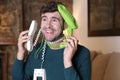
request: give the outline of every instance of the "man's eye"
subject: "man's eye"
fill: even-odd
[[[58,22],[58,20],[56,19],[52,19],[53,22]]]
[[[42,21],[46,21],[47,19],[46,18],[42,18]]]

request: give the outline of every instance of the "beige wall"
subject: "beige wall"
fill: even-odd
[[[88,17],[88,13],[87,15],[88,11],[87,5],[88,1],[87,3],[88,0],[73,0],[73,14],[77,20],[79,26],[78,30],[77,30],[74,32],[75,36],[79,39],[79,43],[87,47],[91,50],[95,50],[105,52],[103,53],[115,52],[113,51],[120,52],[120,36],[103,37],[88,37],[87,33],[88,27],[88,19],[87,21]]]

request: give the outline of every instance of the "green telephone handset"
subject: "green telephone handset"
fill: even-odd
[[[68,28],[63,31],[63,35],[64,33],[65,37],[70,36],[72,36],[73,32],[73,29],[77,29],[78,26],[76,20],[75,19],[67,9],[64,5],[60,4],[58,4],[58,10],[61,15],[65,21],[68,26]]]
[[[63,32],[63,33],[65,37],[65,38],[69,36],[72,36],[73,34],[73,29],[77,29],[78,27],[77,23],[75,19],[67,9],[64,5],[60,4],[58,4],[57,8],[58,6],[58,10],[60,14],[63,18],[68,26]],[[49,42],[46,43],[52,48],[65,48],[66,47],[66,43],[65,39],[63,43],[59,43],[61,44],[57,46],[51,46]]]

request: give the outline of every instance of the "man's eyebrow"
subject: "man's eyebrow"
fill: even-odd
[[[57,17],[51,17],[58,20],[59,21],[61,20]]]
[[[45,18],[47,16],[43,15],[45,16],[41,16],[41,18]]]
[[[59,21],[61,20],[57,17],[52,17],[53,19],[57,19]],[[45,16],[41,16],[41,19],[44,18],[48,17],[44,15]]]

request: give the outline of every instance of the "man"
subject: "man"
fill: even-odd
[[[35,69],[41,69],[45,70],[45,74],[46,80],[90,80],[91,78],[91,67],[90,54],[88,49],[80,45],[78,45],[78,41],[75,37],[71,36],[65,38],[65,37],[63,34],[64,26],[64,22],[63,18],[59,12],[58,9],[57,5],[62,3],[56,2],[50,2],[41,8],[41,29],[44,39],[40,44],[37,44],[29,54],[26,60],[24,60],[25,56],[26,48],[26,42],[31,38],[27,35],[29,30],[21,32],[18,41],[18,48],[17,57],[13,65],[12,74],[12,79],[15,80],[33,80],[35,73],[34,74]],[[66,45],[67,46],[62,48],[58,46],[62,43],[64,43],[64,39],[65,40],[67,41]],[[42,79],[37,79],[40,80]]]

